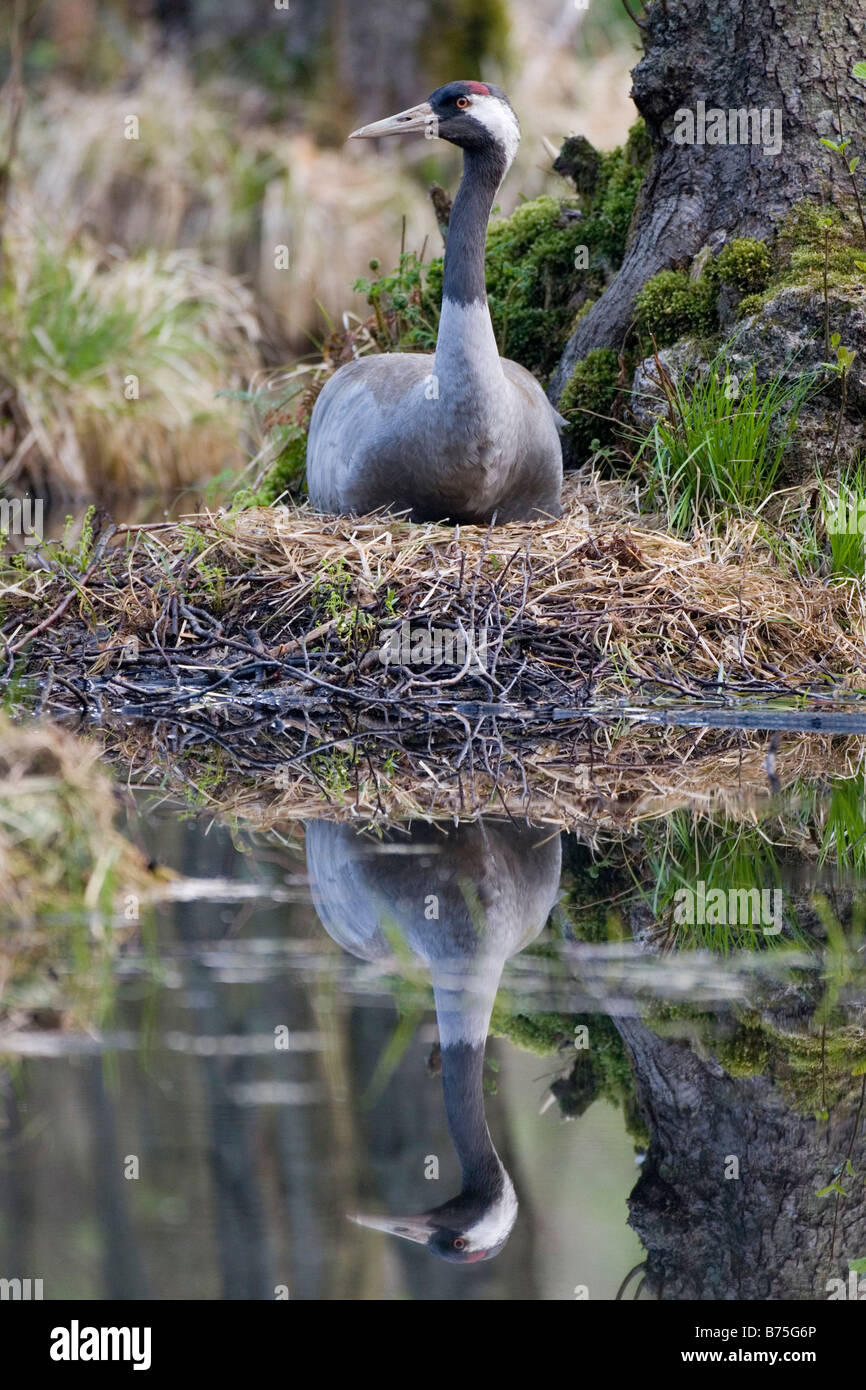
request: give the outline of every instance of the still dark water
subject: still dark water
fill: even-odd
[[[866,1048],[862,879],[847,826],[848,855],[815,853],[804,826],[829,827],[828,788],[815,788],[780,816],[708,830],[683,811],[638,838],[592,849],[574,836],[498,823],[366,837],[332,824],[253,838],[152,806],[140,822],[154,858],[197,880],[119,950],[103,1025],[74,1035],[49,1028],[12,1029],[4,1040],[0,1142],[0,1276],[42,1278],[45,1299],[611,1299],[637,1265],[625,1295],[671,1299],[827,1298],[866,1252],[865,1126]],[[727,896],[707,913],[708,892],[756,885],[767,892],[744,927]],[[348,1219],[357,1213],[401,1226],[415,1241]],[[728,919],[690,925],[675,894],[687,885],[693,914]],[[446,1204],[445,1212],[418,1230],[417,1215]],[[477,1045],[495,1008],[484,1061]]]

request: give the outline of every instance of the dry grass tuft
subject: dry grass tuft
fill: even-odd
[[[249,291],[227,274],[204,265],[192,251],[147,252],[137,257],[99,251],[83,240],[67,242],[20,206],[4,238],[7,277],[13,289],[0,350],[0,406],[11,425],[4,443],[0,485],[28,485],[37,494],[98,497],[149,487],[178,488],[229,469],[236,473],[249,461],[242,443],[244,409],[230,392],[246,384],[259,365],[257,324]]]

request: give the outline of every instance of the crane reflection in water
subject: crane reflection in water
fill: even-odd
[[[540,933],[558,896],[561,867],[560,837],[556,831],[504,822],[463,823],[445,828],[418,821],[379,840],[350,826],[320,821],[306,826],[306,857],[314,906],[328,934],[355,957],[381,964],[393,963],[404,947],[430,969],[440,1038],[442,1082],[448,1126],[462,1172],[461,1193],[441,1205],[418,1215],[353,1217],[360,1224],[423,1244],[431,1253],[454,1263],[471,1263],[495,1257],[506,1244],[517,1217],[518,1203],[514,1187],[490,1137],[483,1102],[484,1051],[491,1015],[504,964]]]

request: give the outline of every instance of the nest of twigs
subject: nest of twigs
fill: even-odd
[[[414,525],[389,516],[334,520],[298,506],[201,515],[174,523],[103,529],[78,573],[44,552],[0,590],[5,678],[33,678],[40,710],[146,728],[174,754],[205,748],[236,768],[275,776],[282,791],[317,788],[320,798],[400,779],[434,793],[443,776],[455,794],[442,792],[442,804],[466,805],[459,779],[482,780],[485,800],[500,794],[526,799],[536,787],[554,803],[563,784],[562,768],[601,762],[610,719],[665,700],[715,702],[835,698],[866,685],[866,647],[860,603],[853,585],[798,581],[743,544],[733,558],[714,558],[708,547],[622,522],[621,491],[613,501],[602,484],[568,480],[562,519],[490,528]],[[714,735],[703,747],[743,762],[740,736]],[[660,755],[674,767],[683,753],[654,733]],[[749,744],[762,769],[764,739]]]

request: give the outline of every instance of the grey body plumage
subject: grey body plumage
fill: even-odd
[[[562,423],[532,373],[499,355],[488,308],[484,280],[485,235],[492,201],[518,146],[519,126],[504,93],[485,84],[464,82],[438,89],[427,103],[354,133],[366,137],[430,128],[464,149],[464,175],[452,212],[443,279],[443,303],[435,353],[369,355],[343,367],[325,384],[312,413],[307,452],[307,476],[311,500],[319,510],[339,514],[359,514],[383,508],[406,513],[415,521],[445,520],[478,524],[559,515],[562,469],[559,429]]]

